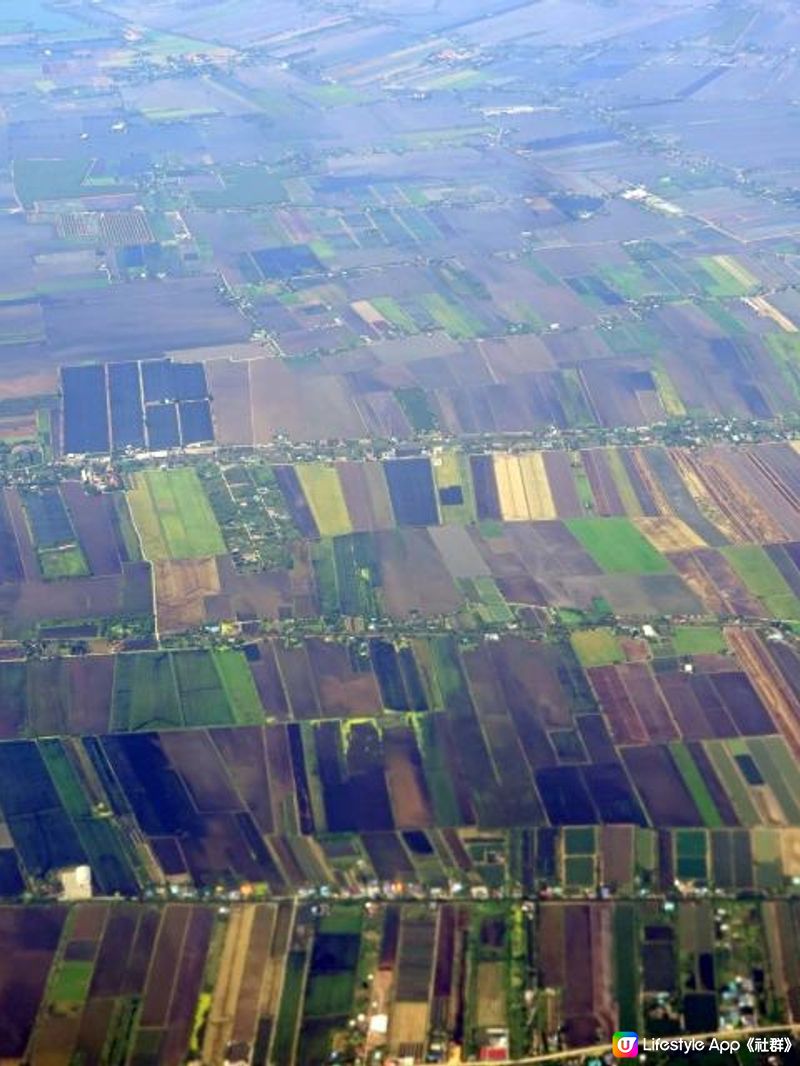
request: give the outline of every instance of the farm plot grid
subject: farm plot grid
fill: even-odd
[[[752,1030],[769,1042],[800,1026],[800,210],[796,189],[800,19],[791,0],[698,4],[691,0],[401,3],[397,0],[235,0],[222,4],[0,0],[0,866],[0,1062],[93,1066],[523,1061],[550,1054],[605,1059],[616,1028],[651,1036]],[[790,1066],[791,1053],[730,1056],[736,1066]]]
[[[63,450],[66,455],[121,452],[129,449],[156,452],[214,441],[214,434],[204,368],[200,363],[181,363],[164,358],[160,360],[65,366],[60,373],[63,402]]]
[[[603,608],[620,617],[657,615],[798,620],[800,577],[793,561],[800,523],[795,486],[800,475],[800,456],[790,443],[746,447],[716,446],[704,449],[641,447],[464,455],[453,448],[433,448],[432,454],[409,458],[281,464],[273,469],[297,533],[311,542],[319,608],[324,615],[397,616],[471,613],[500,623],[524,607],[578,610],[590,614]],[[395,579],[400,558],[412,561],[402,584]]]
[[[367,882],[402,881],[429,889],[457,878],[469,884],[534,892],[544,881],[577,892],[606,885],[626,894],[638,883],[670,885],[676,877],[694,886],[779,892],[800,875],[797,847],[800,801],[798,706],[791,684],[800,667],[798,649],[738,626],[703,634],[702,651],[678,653],[680,641],[697,639],[697,632],[664,634],[656,644],[601,628],[573,632],[571,644],[514,637],[468,645],[452,636],[391,641],[381,638],[262,640],[238,649],[154,651],[0,663],[0,698],[5,709],[0,746],[0,807],[10,835],[0,852],[1,891],[12,896],[39,889],[64,866],[87,862],[99,889],[130,894],[171,877],[201,889],[258,882],[277,894],[325,881],[344,892]]]

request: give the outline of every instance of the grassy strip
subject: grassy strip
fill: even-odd
[[[670,751],[686,786],[690,793],[703,819],[705,825],[710,828],[722,827],[724,823],[718,811],[711,795],[690,753],[682,741],[670,744]]]
[[[747,787],[733,763],[722,741],[705,741],[703,745],[709,758],[723,785],[742,825],[749,827],[754,827],[761,824],[761,819],[747,792]]]
[[[264,723],[264,710],[251,672],[244,654],[238,651],[228,650],[217,650],[212,653],[222,686],[229,701],[236,724],[243,725]]]
[[[731,566],[752,594],[762,601],[768,612],[770,617],[782,619],[800,619],[800,601],[791,591],[775,564],[762,547],[751,545],[725,547],[721,549]]]

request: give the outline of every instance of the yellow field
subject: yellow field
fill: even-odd
[[[507,454],[495,454],[493,461],[502,518],[506,521],[525,521],[555,519],[556,513],[542,454],[537,451],[519,456]]]
[[[678,469],[684,484],[703,515],[716,526],[725,537],[732,543],[742,543],[746,539],[717,504],[704,482],[698,475],[695,469],[694,464],[688,453],[677,448],[672,450],[671,456],[675,465]]]
[[[247,950],[256,911],[252,908],[239,906],[232,908],[226,933],[216,985],[214,989],[210,1011],[207,1019],[203,1047],[203,1061],[212,1062],[224,1061],[226,1049],[231,1040],[239,995],[247,957]]]
[[[620,453],[618,449],[610,448],[605,450],[606,459],[619,493],[620,498],[628,517],[637,517],[642,516],[642,507]]]
[[[527,502],[518,457],[505,454],[497,454],[493,458],[494,469],[502,518],[507,521],[524,521],[529,519]]]
[[[369,326],[381,325],[386,321],[383,315],[367,300],[358,300],[350,304],[354,312]]]
[[[322,463],[296,464],[295,470],[321,536],[335,536],[352,532],[352,525],[336,467]]]
[[[395,1054],[402,1045],[422,1044],[421,1034],[427,1033],[429,1009],[428,1002],[395,1002],[390,1015],[389,1042],[390,1053]]]
[[[444,488],[455,485],[461,485],[462,481],[461,469],[458,452],[442,448],[441,452],[437,451],[433,460],[432,466],[437,487]]]
[[[791,878],[800,877],[800,829],[794,828],[786,828],[781,835],[781,847],[784,876]]]
[[[682,417],[686,415],[686,409],[674,385],[667,372],[662,368],[652,369],[652,376],[655,382],[658,395],[665,412],[670,417]]]
[[[532,452],[520,457],[520,462],[528,505],[530,517],[534,520],[547,520],[556,518],[556,512],[542,453],[538,452]]]
[[[773,321],[785,332],[790,333],[798,333],[798,328],[794,322],[770,303],[765,297],[759,296],[755,297],[743,298],[743,302],[752,308],[759,315],[770,318]]]
[[[754,276],[744,267],[736,261],[733,257],[725,255],[717,255],[712,257],[715,263],[722,268],[739,283],[748,288],[756,288],[759,284],[759,280]]]
[[[769,826],[782,827],[788,823],[782,808],[772,790],[767,785],[761,786],[751,787],[750,792],[751,798],[759,814],[762,824]]]
[[[675,516],[662,516],[658,517],[641,517],[632,519],[635,525],[657,550],[661,552],[672,552],[707,547],[706,542],[686,523],[681,519]]]
[[[477,992],[476,1001],[477,1015],[475,1024],[479,1027],[505,1027],[507,1023],[507,1008],[504,979],[506,966],[505,962],[479,962],[477,969]]]

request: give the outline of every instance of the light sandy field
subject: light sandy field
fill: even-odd
[[[530,518],[534,520],[551,520],[557,517],[556,512],[542,453],[538,452],[532,452],[520,457],[519,461],[525,488]]]
[[[631,519],[636,526],[658,551],[669,552],[705,547],[707,543],[690,527],[681,519],[675,516],[660,516],[658,517],[641,517]]]
[[[773,321],[785,332],[790,333],[798,333],[798,328],[794,322],[762,296],[743,298],[743,302],[761,316],[770,318]]]
[[[732,277],[743,286],[750,288],[756,287],[759,283],[758,279],[732,257],[725,255],[717,255],[712,257],[714,261],[721,267]]]
[[[478,964],[476,1006],[476,1026],[481,1027],[504,1027],[507,1023],[507,1008],[505,992],[505,973],[506,965],[502,962],[482,962]]]
[[[390,1016],[389,1039],[389,1049],[391,1054],[396,1054],[403,1045],[411,1045],[421,1043],[428,1028],[429,1006],[427,1002],[394,1002]]]
[[[493,460],[502,518],[507,521],[527,521],[548,520],[556,518],[556,511],[542,454],[538,451],[519,456],[507,454],[496,454]]]

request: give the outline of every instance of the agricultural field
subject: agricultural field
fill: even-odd
[[[63,399],[63,434],[62,449],[64,453],[118,452],[133,449],[155,452],[213,441],[214,436],[204,370],[201,363],[175,363],[167,359],[146,362],[130,362],[64,367],[61,372]]]
[[[440,903],[432,912],[415,902],[341,903],[291,905],[257,898],[218,909],[209,904],[108,902],[0,910],[0,925],[8,947],[0,994],[0,1051],[6,1058],[68,1052],[78,1056],[124,1036],[137,1050],[167,1045],[177,1057],[196,1056],[215,1062],[228,1046],[264,1054],[270,1062],[305,1063],[354,1054],[365,1047],[380,1055],[414,1054],[421,1062],[452,1042],[473,1062],[490,1046],[515,1056],[551,1050],[558,1034],[566,1047],[608,1043],[614,1029],[635,1027],[641,1037],[663,1034],[664,1017],[686,1017],[687,1034],[752,1025],[781,1027],[795,1020],[791,961],[797,940],[796,902],[733,901],[721,910],[709,901],[680,902],[669,914],[648,901],[515,904],[466,900]],[[25,972],[24,1010],[15,999],[10,986],[14,969]],[[135,946],[121,978],[117,953],[130,936]],[[618,975],[618,999],[610,995],[610,982],[592,979],[597,973]],[[577,943],[587,952],[588,967],[569,965]],[[39,931],[35,952],[26,941],[34,921]]]
[[[22,496],[31,536],[35,546],[42,578],[46,580],[85,576],[89,575],[89,568],[61,494],[56,489],[39,492],[28,492]]]
[[[724,644],[676,655],[680,630],[649,641],[597,627],[574,630],[568,644],[508,636],[498,641],[465,643],[450,635],[398,641],[376,638],[261,640],[237,649],[146,651],[0,663],[0,695],[5,711],[0,749],[0,807],[10,832],[3,853],[9,894],[39,887],[70,862],[88,862],[98,886],[121,891],[170,878],[199,887],[255,882],[278,894],[324,882],[346,891],[373,881],[403,881],[430,888],[457,878],[473,886],[518,887],[533,893],[544,880],[578,893],[608,883],[623,889],[671,878],[672,863],[690,885],[782,891],[800,872],[794,829],[800,816],[796,698],[790,688],[800,657],[792,642],[775,643],[741,627],[726,630]],[[731,872],[726,841],[746,849]],[[490,836],[491,859],[471,842]],[[693,840],[693,864],[683,860],[685,840]]]
[[[386,460],[338,461],[324,467],[300,462],[273,467],[287,518],[301,537],[312,541],[318,602],[323,615],[408,616],[413,611],[429,617],[453,612],[481,617],[482,589],[493,602],[505,604],[485,619],[499,621],[531,606],[581,611],[589,621],[602,603],[615,615],[643,619],[649,614],[712,620],[719,616],[793,620],[800,574],[795,564],[795,538],[800,536],[800,514],[789,501],[800,476],[800,456],[788,445],[765,444],[751,447],[716,447],[697,452],[682,448],[595,448],[577,452],[471,453],[433,448],[430,456]],[[409,560],[408,581],[399,585],[395,577],[398,555]],[[359,563],[349,577],[341,568],[356,544]],[[324,478],[325,513],[315,479]],[[318,526],[354,531],[330,536]],[[348,592],[364,581],[361,594]]]
[[[0,0],[0,944],[0,1061],[37,1064],[321,1066],[337,1062],[481,1062],[575,1053],[575,1061],[606,1058],[615,1029],[653,1036],[755,1029],[771,1040],[800,1022],[800,386],[799,17],[790,0],[699,4],[691,0],[402,3],[398,0],[235,0],[222,4]],[[797,1051],[730,1055],[739,1066],[791,1066]]]
[[[169,470],[151,470],[133,475],[127,495],[135,527],[139,536],[144,557],[151,562],[163,560],[199,558],[204,556],[224,554],[225,544],[207,497],[195,471],[186,467]]]

